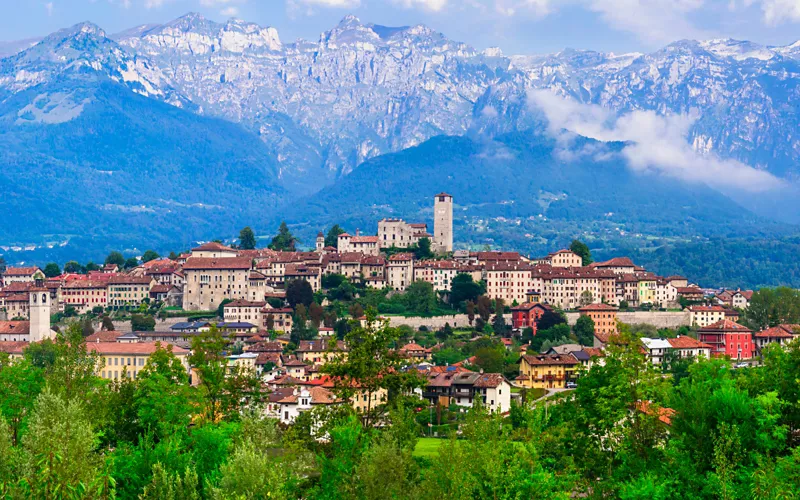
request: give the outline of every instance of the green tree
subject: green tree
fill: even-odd
[[[289,280],[286,286],[286,299],[291,308],[296,308],[298,304],[303,304],[307,309],[314,300],[313,289],[308,281],[301,278]]]
[[[327,247],[332,247],[336,248],[338,245],[338,236],[346,232],[337,224],[336,224],[330,228],[326,234],[325,239],[324,245]]]
[[[572,241],[569,250],[578,255],[582,258],[582,265],[587,266],[593,262],[590,249],[586,244],[576,239]]]
[[[78,262],[74,261],[68,261],[64,266],[64,273],[71,274],[81,274],[85,272],[85,270]]]
[[[155,319],[151,315],[139,314],[132,314],[131,317],[131,327],[133,332],[142,331],[155,331]]]
[[[11,363],[7,354],[0,354],[0,420],[4,420],[9,426],[13,443],[17,444],[23,434],[29,417],[33,409],[34,402],[43,389],[45,384],[44,371],[40,368],[32,365],[28,359],[18,360]]]
[[[101,320],[102,325],[101,329],[105,331],[113,331],[115,328],[113,321],[109,316],[103,316]]]
[[[106,258],[104,263],[107,265],[116,265],[122,268],[125,264],[126,260],[122,253],[117,251],[112,251]]]
[[[227,298],[222,300],[218,306],[217,311],[217,317],[223,319],[224,319],[224,310],[225,306],[234,301],[231,299],[227,299]]]
[[[96,374],[101,362],[100,356],[92,349],[87,347],[80,324],[73,324],[63,332],[58,333],[54,343],[56,354],[54,363],[46,372],[47,387],[56,394],[63,397],[66,402],[75,399],[81,399],[85,402],[96,393],[96,388],[102,384]]]
[[[143,254],[141,258],[142,263],[144,263],[152,261],[160,258],[159,254],[153,250],[146,250]]]
[[[130,257],[125,261],[124,265],[124,269],[129,270],[127,269],[132,269],[138,266],[139,265],[139,261],[134,257]]]
[[[584,346],[592,346],[594,342],[595,325],[593,319],[586,315],[580,315],[577,320],[573,330],[580,344]]]
[[[55,277],[60,275],[61,271],[57,263],[53,263],[51,262],[46,265],[43,271],[46,277]]]
[[[47,390],[38,396],[31,418],[28,431],[22,440],[27,456],[26,468],[28,472],[25,478],[33,498],[93,497],[99,492],[104,497],[108,492],[103,488],[91,488],[95,484],[100,468],[99,457],[94,453],[98,442],[97,437],[81,404],[75,399],[66,399]],[[87,486],[95,491],[91,496],[86,491]]]
[[[268,247],[273,250],[282,251],[296,251],[296,245],[300,241],[292,235],[292,234],[284,220],[280,225],[278,233],[272,240]]]
[[[405,305],[408,310],[420,315],[428,315],[433,313],[437,306],[437,299],[431,283],[423,280],[417,280],[408,285],[402,297]]]
[[[194,407],[193,393],[188,385],[189,381],[186,368],[180,360],[172,353],[172,345],[162,346],[157,342],[155,352],[149,357],[146,366],[138,373],[138,382],[135,392],[135,400],[138,416],[143,427],[157,432],[162,438],[187,429],[190,423]]]
[[[240,230],[239,239],[239,248],[247,250],[251,250],[256,248],[256,236],[253,230],[248,226]]]
[[[503,373],[504,369],[505,351],[504,347],[500,346],[494,347],[486,347],[480,348],[475,351],[475,360],[474,365],[481,369],[486,373]]]
[[[416,260],[421,260],[430,259],[434,257],[434,255],[431,249],[432,244],[430,239],[426,237],[422,237],[418,242],[415,248],[412,248],[413,254],[414,252]]]
[[[486,289],[484,281],[474,282],[471,274],[463,273],[459,273],[452,279],[450,298],[450,303],[457,307],[465,301],[475,302],[479,297],[485,293]]]
[[[143,493],[139,498],[142,500],[201,500],[200,481],[196,471],[188,466],[183,475],[176,473],[172,473],[168,470],[162,464],[157,462],[153,465],[152,472],[152,481],[144,489]]]

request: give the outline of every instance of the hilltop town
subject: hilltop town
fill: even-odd
[[[676,384],[705,364],[742,372],[770,369],[773,357],[798,349],[800,297],[791,289],[719,290],[701,288],[684,276],[657,276],[623,256],[595,263],[587,246],[576,239],[571,246],[537,258],[515,252],[454,250],[451,196],[442,192],[434,198],[434,225],[383,218],[374,236],[335,227],[318,234],[313,250],[300,251],[288,227],[282,226],[267,248],[258,248],[252,229],[244,228],[236,246],[213,241],[165,258],[151,251],[136,259],[113,252],[102,266],[70,264],[4,268],[0,283],[0,400],[29,389],[15,381],[20,377],[72,377],[79,366],[85,382],[113,400],[135,387],[135,427],[182,433],[190,421],[211,426],[254,417],[279,424],[287,436],[305,436],[305,449],[328,446],[343,418],[352,414],[362,429],[380,428],[410,407],[404,423],[420,430],[411,433],[414,446],[444,446],[442,438],[475,425],[475,420],[499,418],[513,427],[543,408],[573,405],[585,412],[593,404],[581,400],[598,396],[598,377],[629,372],[638,385],[643,379]],[[657,420],[664,440],[681,410],[675,403],[638,390],[627,394],[615,419]],[[12,433],[25,432],[20,419],[11,421]],[[168,412],[147,409],[163,403],[177,408]],[[160,401],[170,393],[185,403]],[[155,468],[143,480],[158,480]],[[39,392],[22,398],[33,401]]]

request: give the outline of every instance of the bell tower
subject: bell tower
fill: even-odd
[[[34,287],[29,290],[29,342],[38,342],[47,338],[53,339],[53,333],[50,326],[50,298],[49,291],[44,285],[43,280],[37,279]]]
[[[319,232],[316,238],[316,251],[318,252],[322,252],[324,248],[324,246],[325,238],[322,232]]]
[[[433,246],[435,251],[440,253],[451,252],[453,249],[453,196],[443,192],[435,196],[434,211],[434,231]]]

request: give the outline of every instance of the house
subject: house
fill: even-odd
[[[423,391],[423,397],[432,403],[446,407],[453,404],[468,408],[474,406],[476,398],[492,412],[504,413],[509,410],[511,397],[511,385],[502,374],[494,373],[476,373],[453,367],[447,367],[447,371],[429,371],[426,387]]]
[[[687,358],[691,358],[698,359],[702,357],[707,359],[711,357],[713,347],[689,336],[682,336],[680,335],[675,338],[667,339],[671,347],[678,357],[686,359]]]
[[[591,304],[578,309],[581,315],[587,316],[593,320],[595,332],[608,335],[615,334],[618,332],[617,327],[617,314],[618,308],[607,304],[600,303],[598,304]]]
[[[737,290],[734,294],[733,292],[731,303],[732,307],[739,309],[747,309],[753,294],[753,290],[744,290],[746,291]]]
[[[337,249],[339,253],[350,252],[356,252],[374,256],[379,256],[380,250],[378,236],[361,236],[357,229],[355,236],[345,233],[338,235],[337,242]]]
[[[427,349],[415,343],[409,343],[397,350],[400,356],[410,359],[413,362],[418,363],[429,360],[431,359],[432,355],[431,349]]]
[[[322,387],[306,387],[300,386],[292,389],[291,393],[276,402],[279,408],[279,417],[282,424],[289,424],[293,423],[300,413],[310,410],[317,406],[339,404],[339,402],[333,393]]]
[[[698,330],[698,340],[711,346],[711,356],[728,356],[733,359],[750,359],[753,357],[755,350],[753,343],[752,331],[746,327],[728,320],[724,319],[710,325],[703,327]]]
[[[425,238],[432,239],[432,235],[427,232],[427,224],[423,223],[408,223],[402,219],[392,218],[385,218],[378,222],[378,240],[380,249],[395,247],[396,248],[407,248],[418,244],[420,239]]]
[[[512,330],[520,332],[526,328],[532,328],[534,337],[537,333],[539,320],[546,314],[553,314],[553,310],[550,305],[533,302],[527,302],[511,308],[512,320]]]
[[[790,324],[782,324],[763,330],[754,334],[754,341],[756,345],[756,350],[759,355],[769,343],[776,343],[783,346],[791,342],[800,335],[800,325]]]
[[[697,327],[705,327],[720,321],[726,319],[726,309],[720,306],[690,306],[688,309],[690,313],[690,325]]]
[[[413,264],[414,256],[410,253],[399,253],[389,257],[386,270],[388,284],[393,290],[404,291],[406,287],[414,280],[414,268]]]
[[[62,297],[65,307],[73,306],[79,314],[83,314],[92,311],[93,308],[98,307],[105,308],[108,303],[108,286],[107,281],[84,279],[86,280],[75,280],[67,282],[62,288]]]
[[[618,257],[602,262],[596,262],[589,265],[589,267],[600,270],[608,270],[613,272],[616,274],[631,274],[636,271],[636,267],[630,258],[624,257]]]
[[[344,341],[336,341],[334,343],[331,339],[322,340],[300,341],[299,345],[296,351],[299,359],[305,362],[319,365],[324,364],[342,353],[346,353],[347,349]]]
[[[571,353],[580,361],[582,366],[589,370],[596,364],[602,367],[605,363],[605,353],[602,348],[588,347],[584,347],[582,351]],[[588,357],[588,361],[584,359]]]
[[[580,363],[572,353],[564,355],[554,354],[524,355],[520,357],[520,375],[517,379],[517,385],[526,388],[543,388],[547,389],[560,388],[565,388],[567,382],[574,380],[576,370]]]
[[[641,341],[646,354],[654,365],[661,365],[672,348],[670,343],[666,339],[654,338],[641,338]]]
[[[683,298],[690,302],[698,302],[704,300],[704,293],[699,287],[695,286],[687,286],[685,287],[676,287],[676,291],[678,298]]]
[[[564,268],[574,268],[583,266],[583,262],[582,257],[567,249],[562,249],[548,255],[546,259],[550,266]]]

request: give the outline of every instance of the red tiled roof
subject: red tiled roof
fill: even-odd
[[[505,377],[501,374],[497,373],[485,373],[480,375],[478,379],[474,383],[474,387],[483,388],[495,388],[501,385],[505,381]]]
[[[325,352],[329,350],[329,341],[327,339],[323,340],[300,341],[297,352]],[[344,341],[336,341],[336,348],[339,350],[347,350]]]
[[[693,312],[724,312],[727,310],[720,306],[690,306],[688,309]]]
[[[742,332],[740,333],[752,332],[749,328],[729,320],[725,319],[716,322],[710,325],[703,327],[698,330],[700,332]]]
[[[389,261],[393,262],[398,261],[407,261],[412,260],[414,259],[414,255],[410,253],[397,253],[399,254],[392,255],[389,259]]]
[[[311,398],[311,404],[333,404],[338,402],[332,392],[322,387],[311,387],[307,389]],[[292,404],[297,403],[299,396],[298,394],[293,394],[277,402],[284,404]]]
[[[0,341],[0,352],[4,353],[9,354],[21,355],[26,347],[30,345],[30,342],[18,341]]]
[[[703,292],[700,288],[691,286],[689,287],[676,287],[676,290],[678,294],[703,294]]]
[[[605,353],[603,349],[601,348],[588,347],[584,347],[583,350],[585,352],[591,357],[605,357]]]
[[[592,267],[636,267],[630,258],[626,257],[617,257],[606,261],[593,263],[589,265]]]
[[[205,243],[197,247],[192,249],[192,251],[228,251],[232,252],[235,250],[230,247],[224,245],[220,243],[211,241],[211,242]]]
[[[28,267],[7,267],[3,275],[6,276],[29,276],[34,274],[39,268],[35,266]]]
[[[755,337],[760,338],[793,338],[798,335],[800,335],[800,325],[786,324],[782,324],[766,329],[754,334]]]
[[[122,275],[118,275],[110,278],[108,281],[109,284],[150,284],[153,279],[148,276],[144,276],[140,277],[138,276]]]
[[[259,352],[255,364],[258,366],[262,366],[268,363],[272,363],[275,365],[280,365],[280,353],[272,352]]]
[[[658,420],[667,425],[671,425],[671,420],[677,412],[670,408],[659,407],[657,411]],[[638,401],[635,405],[636,409],[641,412],[651,416],[656,415],[656,410],[653,409],[652,404],[648,401]]]
[[[211,258],[199,257],[190,257],[184,265],[184,270],[224,269],[249,270],[252,264],[252,259],[245,257]]]
[[[0,334],[28,334],[30,329],[30,321],[0,321]]]
[[[238,299],[231,302],[225,304],[224,308],[233,307],[265,307],[266,303],[265,301],[251,301],[244,299]]]
[[[684,335],[674,338],[670,338],[666,339],[673,348],[682,349],[697,349],[699,348],[710,349],[713,347],[688,336]]]
[[[122,335],[122,332],[116,331],[109,331],[101,330],[90,335],[84,340],[88,343],[107,342],[116,342],[117,338]]]
[[[522,358],[531,365],[575,365],[580,362],[571,354],[550,354],[528,355],[523,355]]]

